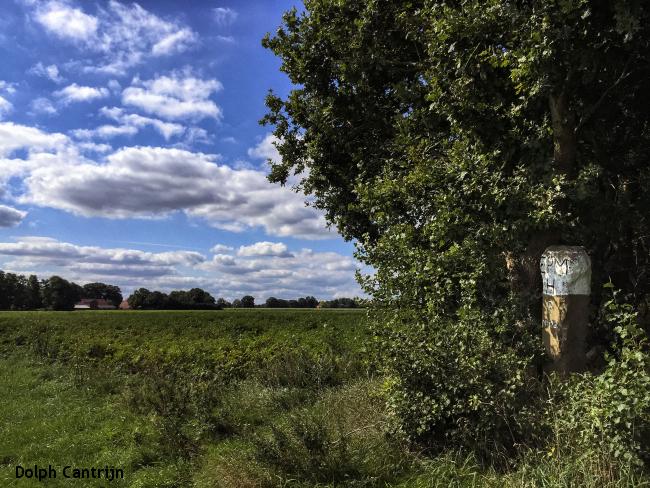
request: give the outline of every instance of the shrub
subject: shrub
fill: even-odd
[[[276,419],[268,429],[258,434],[255,439],[256,459],[273,470],[280,479],[298,481],[300,486],[311,486],[331,483],[337,486],[382,486],[402,473],[412,460],[398,440],[387,437],[385,433],[386,415],[383,396],[379,395],[376,382],[364,381],[325,391],[314,405],[298,409]]]
[[[601,313],[603,325],[614,333],[616,340],[607,356],[607,366],[600,375],[575,375],[569,382],[554,384],[560,399],[555,399],[553,407],[547,414],[551,418],[555,418],[555,435],[578,452],[602,452],[610,458],[613,465],[620,464],[640,465],[650,460],[650,358],[647,334],[638,326],[637,314],[629,304],[620,302],[619,292],[613,292],[611,298],[604,302]]]
[[[451,446],[474,451],[479,458],[495,458],[525,442],[529,442],[539,434],[536,416],[536,400],[541,390],[541,383],[531,367],[540,347],[530,337],[517,332],[517,326],[509,324],[504,317],[490,317],[474,312],[460,313],[457,321],[423,318],[408,327],[401,326],[400,320],[415,321],[413,317],[403,318],[400,314],[381,330],[380,341],[388,343],[383,347],[388,376],[386,384],[389,396],[389,404],[395,423],[393,428],[413,442],[427,445],[436,450]]]

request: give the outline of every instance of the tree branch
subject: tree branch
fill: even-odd
[[[584,124],[595,114],[599,107],[603,102],[610,92],[615,88],[625,79],[630,75],[632,71],[626,72],[632,60],[632,57],[630,57],[623,68],[621,75],[618,78],[610,87],[605,90],[598,100],[578,123],[575,129],[576,134]]]

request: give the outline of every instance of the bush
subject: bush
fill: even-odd
[[[613,292],[611,299],[604,302],[601,314],[603,325],[611,330],[617,339],[607,357],[607,366],[600,375],[574,375],[569,382],[555,384],[557,398],[552,401],[546,416],[556,419],[554,425],[555,437],[578,452],[601,452],[607,455],[613,465],[642,465],[650,460],[650,355],[648,351],[648,338],[637,322],[637,315],[630,304],[620,303],[619,292]]]
[[[412,317],[397,316],[382,331],[381,340],[387,343],[384,349],[389,376],[386,384],[389,394],[389,403],[395,422],[394,428],[413,442],[426,445],[436,450],[450,447],[471,450],[480,458],[495,458],[525,442],[529,442],[539,434],[536,416],[536,402],[542,385],[531,366],[540,346],[527,335],[521,334],[503,318],[487,317],[474,311],[459,315],[459,320],[421,319],[409,328],[400,326],[400,320],[414,321]]]
[[[275,420],[269,428],[256,436],[256,459],[273,470],[280,479],[300,481],[302,486],[331,483],[337,486],[383,486],[407,469],[412,458],[405,452],[403,444],[385,435],[386,415],[383,396],[378,393],[378,386],[375,382],[365,381],[326,391],[314,405],[295,410]]]

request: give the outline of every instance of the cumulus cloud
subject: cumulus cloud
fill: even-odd
[[[210,251],[211,252],[215,254],[225,253],[230,252],[234,250],[234,247],[229,246],[221,244],[217,244],[211,248]]]
[[[242,256],[216,254],[211,259],[199,264],[196,268],[216,274],[215,287],[223,291],[227,296],[239,297],[245,294],[250,294],[261,300],[273,296],[281,298],[296,298],[300,296],[311,295],[321,298],[328,298],[336,296],[353,296],[362,294],[354,278],[358,265],[352,258],[333,252],[315,252],[310,249],[302,249],[287,256],[265,255],[254,254]],[[259,242],[245,248],[256,248]]]
[[[174,136],[182,135],[185,131],[185,126],[175,123],[165,122],[157,119],[146,117],[136,114],[126,114],[122,109],[114,107],[110,108],[103,107],[100,111],[102,114],[126,126],[130,126],[139,129],[147,126],[151,126],[155,129],[167,140]]]
[[[146,147],[128,147],[112,152],[105,145],[84,146],[62,134],[44,132],[36,128],[0,121],[0,183],[19,176],[22,181],[15,201],[65,210],[79,215],[112,218],[160,218],[179,211],[217,228],[238,232],[253,228],[262,228],[269,235],[310,239],[335,238],[337,233],[329,231],[322,213],[313,207],[305,205],[305,195],[267,181],[265,172],[246,168],[236,169],[220,163],[219,156],[174,148]],[[94,153],[108,153],[97,160],[85,155]],[[15,151],[25,151],[20,156],[14,155]]]
[[[13,105],[7,100],[4,97],[0,96],[0,121],[7,114],[11,112],[13,109]]]
[[[3,205],[0,205],[0,228],[14,227],[19,224],[23,220],[27,213],[11,207]]]
[[[42,114],[53,115],[57,113],[57,109],[54,106],[50,100],[44,97],[40,97],[35,99],[31,102],[30,107],[33,112],[38,114]]]
[[[29,257],[32,262],[39,261],[46,264],[61,263],[62,260],[69,260],[68,266],[104,265],[104,267],[113,266],[115,270],[131,266],[169,268],[175,266],[194,266],[205,261],[205,257],[200,253],[192,251],[172,251],[156,253],[130,249],[116,248],[103,248],[95,246],[81,246],[45,237],[35,236],[33,237],[20,237],[17,242],[0,243],[0,255],[13,256],[24,258]]]
[[[260,256],[290,257],[293,255],[288,251],[287,246],[283,243],[278,242],[274,243],[274,242],[263,241],[247,246],[240,246],[237,255],[241,257]]]
[[[143,287],[168,291],[175,289],[186,289],[197,286],[204,288],[216,296],[221,296],[231,299],[250,293],[260,303],[270,296],[282,298],[293,298],[309,295],[327,299],[337,296],[352,296],[361,294],[353,276],[357,266],[351,257],[334,252],[318,252],[308,249],[302,249],[286,257],[267,255],[236,256],[224,254],[216,254],[210,259],[198,252],[182,250],[156,253],[133,249],[84,246],[45,237],[20,237],[14,242],[0,242],[0,264],[2,268],[18,272],[35,272],[44,277],[56,274],[81,283],[103,280],[120,286],[127,295],[133,288]],[[257,243],[252,243],[249,247],[255,247]]]
[[[93,129],[76,129],[71,131],[72,135],[79,139],[90,139],[94,138],[109,139],[120,136],[130,136],[134,135],[138,132],[138,128],[134,126],[130,126],[126,125],[122,126],[107,125],[103,125]]]
[[[56,83],[62,83],[64,80],[62,76],[60,75],[58,67],[54,64],[46,66],[41,62],[39,62],[29,70],[30,73],[47,78]]]
[[[62,103],[67,104],[75,102],[86,102],[101,98],[107,97],[109,93],[108,89],[104,87],[98,87],[80,86],[74,83],[60,90],[54,92],[53,95],[60,99]]]
[[[132,147],[121,149],[107,156],[103,165],[88,161],[73,164],[42,164],[35,166],[24,182],[27,192],[20,197],[22,202],[63,209],[80,215],[119,218],[163,216],[175,211],[183,211],[189,216],[202,219],[212,226],[233,231],[241,231],[253,227],[263,227],[269,235],[314,238],[335,237],[327,230],[323,215],[311,207],[305,207],[304,196],[268,182],[263,172],[252,170],[237,170],[217,163],[217,156],[171,148]]]
[[[247,150],[249,157],[258,159],[271,160],[276,163],[281,161],[280,155],[275,145],[278,141],[277,137],[272,134],[266,134],[264,138],[255,146]]]
[[[222,7],[217,7],[213,9],[213,15],[216,23],[221,26],[227,26],[232,24],[238,18],[238,13],[234,10],[230,8]]]
[[[152,52],[155,56],[167,55],[172,54],[186,50],[190,45],[196,41],[197,37],[191,29],[187,28],[184,28],[180,30],[169,34],[153,45]]]
[[[10,122],[0,123],[0,157],[5,156],[19,149],[27,149],[35,151],[61,148],[68,143],[69,139],[65,135],[58,133],[47,133],[35,128]]]
[[[137,114],[128,114],[122,109],[116,107],[110,108],[104,107],[99,110],[101,114],[119,123],[121,125],[103,125],[93,129],[77,129],[70,132],[78,139],[90,139],[94,138],[107,139],[120,136],[131,136],[136,134],[144,127],[151,126],[167,140],[174,136],[181,135],[185,132],[185,126],[176,123],[166,122],[157,119],[141,116]]]
[[[222,85],[218,80],[212,79],[205,80],[197,78],[186,72],[184,73],[175,72],[167,76],[161,76],[154,79],[145,81],[134,79],[132,85],[124,90],[122,94],[122,104],[136,107],[148,113],[157,115],[163,118],[177,120],[181,119],[198,120],[205,118],[221,119],[222,110],[208,97],[222,89]]]
[[[96,65],[86,65],[83,70],[120,76],[125,74],[128,69],[141,63],[151,56],[163,56],[185,51],[198,42],[198,35],[188,27],[175,20],[165,20],[148,11],[136,3],[127,4],[112,0],[104,7],[98,7],[95,16],[85,12],[72,1],[64,0],[49,0],[41,3],[31,2],[33,6],[32,12],[34,20],[45,28],[47,32],[59,38],[71,41],[81,48],[101,55],[100,63]]]
[[[104,153],[108,152],[112,150],[112,146],[108,144],[88,142],[83,143],[76,144],[80,150],[98,153]]]
[[[91,15],[84,13],[81,9],[72,7],[68,2],[64,1],[51,0],[37,6],[34,17],[36,21],[44,27],[49,32],[60,38],[66,38],[75,41],[87,41],[94,37],[98,29],[99,22],[97,18]]]

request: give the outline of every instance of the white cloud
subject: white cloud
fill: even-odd
[[[180,135],[185,132],[185,127],[176,123],[165,122],[160,120],[142,116],[135,114],[126,114],[122,109],[115,107],[112,108],[102,107],[99,112],[106,117],[112,119],[121,125],[103,125],[93,129],[77,129],[70,132],[78,139],[90,139],[94,138],[105,139],[121,136],[133,136],[146,126],[151,126],[163,136],[167,140],[174,136]]]
[[[43,3],[33,3],[33,18],[45,27],[46,31],[60,38],[72,41],[79,47],[88,51],[101,54],[99,64],[83,66],[84,71],[122,76],[130,68],[146,61],[149,56],[161,56],[183,52],[198,42],[198,35],[188,27],[175,20],[165,20],[146,10],[136,3],[128,4],[110,0],[107,5],[97,8],[96,15],[89,15],[69,0],[50,0]]]
[[[232,24],[238,18],[238,14],[234,9],[222,7],[218,7],[213,9],[214,18],[217,24],[221,26],[227,26]]]
[[[4,205],[0,205],[0,228],[13,227],[19,224],[24,218],[28,213],[17,209]]]
[[[8,122],[0,123],[0,157],[7,155],[16,150],[21,149],[28,149],[32,151],[39,151],[51,149],[61,149],[69,140],[65,135],[57,133],[47,133],[35,128]]]
[[[183,211],[191,217],[198,218],[217,228],[240,231],[253,227],[263,227],[269,235],[301,237],[306,239],[336,237],[326,229],[323,215],[313,208],[304,206],[304,196],[283,187],[268,182],[263,172],[252,170],[237,170],[216,163],[216,156],[176,149],[147,147],[123,148],[107,156],[105,163],[99,164],[83,160],[78,155],[72,158],[62,155],[31,155],[29,162],[21,162],[23,167],[29,167],[30,171],[24,182],[27,192],[18,200],[28,203],[57,208],[86,216],[99,216],[111,218],[136,218],[161,217],[175,211]],[[65,163],[66,157],[74,162]]]
[[[72,7],[69,2],[63,1],[51,0],[38,6],[35,13],[35,20],[43,26],[49,32],[61,38],[65,38],[77,41],[87,41],[95,36],[97,31],[99,22],[97,18],[84,12],[78,8]]]
[[[197,120],[208,118],[220,119],[222,114],[221,110],[209,97],[223,88],[219,80],[211,79],[205,80],[197,78],[186,72],[184,73],[175,72],[168,76],[161,76],[152,80],[144,81],[134,79],[132,85],[124,90],[122,94],[122,104],[138,107],[148,113],[154,114],[166,119],[178,120],[182,119]]]
[[[240,246],[236,254],[241,257],[262,256],[288,257],[292,257],[292,254],[288,251],[287,246],[283,243],[278,242],[274,243],[275,242],[262,241],[246,246]]]
[[[362,295],[354,277],[355,270],[359,267],[352,258],[333,252],[315,252],[309,249],[303,249],[287,256],[236,256],[218,254],[208,261],[197,265],[197,268],[215,275],[215,288],[219,289],[225,296],[240,297],[244,294],[251,294],[260,302],[271,295],[280,298],[296,298],[307,295],[311,295],[321,298],[330,298],[336,296],[351,296]]]
[[[0,97],[0,120],[7,114],[11,112],[13,110],[13,106],[11,103],[1,96]]]
[[[267,256],[237,256],[218,254],[208,260],[202,253],[184,250],[155,253],[132,249],[84,246],[45,237],[20,237],[14,242],[0,242],[0,268],[17,272],[36,272],[41,278],[56,274],[80,283],[103,281],[118,285],[126,295],[135,288],[142,287],[167,291],[198,286],[207,290],[215,296],[222,296],[231,299],[247,294],[253,295],[258,303],[262,303],[267,297],[292,298],[309,295],[327,299],[337,296],[355,296],[361,293],[354,279],[354,272],[358,265],[351,257],[333,252],[315,252],[309,249],[302,249],[287,257]]]
[[[142,128],[146,126],[151,126],[155,129],[167,140],[174,136],[180,135],[185,132],[185,127],[179,124],[161,121],[162,120],[142,116],[135,114],[126,114],[122,109],[115,107],[111,108],[103,107],[100,111],[101,114],[118,122],[126,126],[134,127],[138,129]]]
[[[57,66],[53,64],[52,65],[44,66],[42,62],[39,62],[29,70],[30,73],[47,78],[56,83],[62,83],[64,80],[60,74]]]
[[[82,151],[86,151],[98,153],[104,153],[108,152],[112,150],[112,146],[108,144],[100,144],[89,142],[81,143],[77,145]]]
[[[86,102],[101,98],[107,97],[109,93],[108,89],[104,87],[98,87],[80,86],[74,83],[62,89],[54,92],[53,95],[60,99],[62,103],[67,104],[75,102]]]
[[[197,41],[197,36],[190,28],[183,28],[181,30],[171,33],[152,46],[152,53],[156,56],[167,55],[172,54],[186,50],[190,45]]]
[[[208,144],[213,141],[213,137],[204,129],[200,127],[189,127],[186,131],[186,137],[185,135],[184,143],[190,147],[197,144]]]
[[[178,251],[154,253],[131,249],[115,248],[103,248],[95,246],[81,246],[44,237],[20,237],[17,242],[9,243],[0,243],[0,255],[17,257],[20,261],[14,262],[14,266],[22,262],[31,266],[60,267],[66,269],[70,272],[103,276],[124,276],[143,277],[160,276],[168,274],[175,274],[178,267],[193,267],[205,261],[205,257],[199,253],[191,251]]]
[[[210,251],[211,252],[215,254],[225,253],[230,252],[234,250],[234,247],[229,246],[221,244],[217,244],[211,248]]]
[[[35,99],[31,102],[30,107],[33,112],[38,114],[42,114],[53,115],[57,113],[57,110],[49,99],[42,97],[40,97]]]
[[[252,158],[268,160],[269,159],[278,164],[282,160],[275,144],[279,140],[272,134],[266,134],[264,138],[254,147],[248,149],[248,155]]]
[[[0,81],[0,91],[3,91],[11,95],[15,93],[16,91],[15,87],[17,83],[11,83],[1,80]]]
[[[91,139],[93,138],[108,139],[120,136],[130,136],[134,135],[138,132],[138,128],[134,126],[124,125],[125,126],[103,125],[94,129],[76,129],[70,132],[78,139]]]

